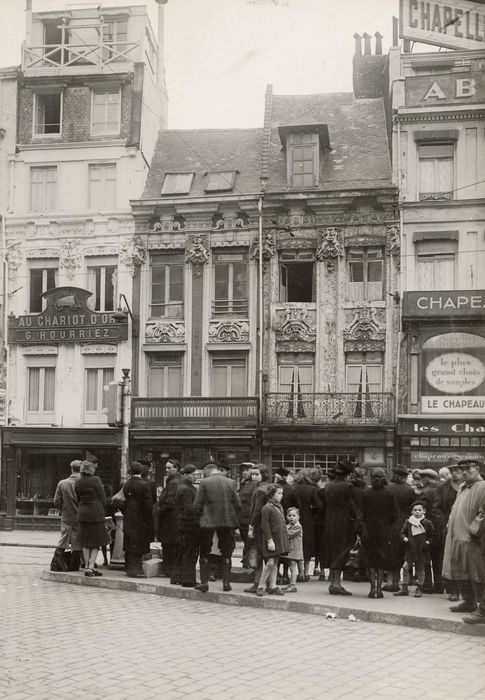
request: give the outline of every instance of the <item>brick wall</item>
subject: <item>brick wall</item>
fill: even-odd
[[[121,138],[125,140],[129,138],[130,132],[132,92],[132,84],[126,84],[122,86],[121,99],[121,123],[120,136],[106,137],[92,136],[90,131],[91,123],[91,88],[83,85],[71,85],[64,89],[62,135],[56,142],[82,142]],[[24,144],[33,143],[51,143],[54,138],[37,136],[33,140],[33,114],[34,94],[35,90],[31,87],[20,87],[19,94],[18,127],[19,143]]]
[[[362,56],[353,56],[353,89],[355,98],[359,99],[370,98],[377,98],[383,96],[383,85],[386,56],[380,55],[366,55]]]

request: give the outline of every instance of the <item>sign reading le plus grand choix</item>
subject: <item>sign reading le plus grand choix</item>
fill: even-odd
[[[484,48],[485,44],[485,5],[468,0],[400,0],[400,37],[407,39],[453,49],[465,49],[470,50]]]
[[[69,287],[65,286],[52,289],[45,292],[43,296],[46,300],[46,308],[42,313],[8,317],[8,342],[15,344],[43,344],[93,342],[114,342],[124,340],[128,338],[128,319],[119,322],[115,321],[113,312],[96,312],[88,307],[87,300],[92,294],[87,290],[75,287]]]

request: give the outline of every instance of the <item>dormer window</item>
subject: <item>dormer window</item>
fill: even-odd
[[[236,171],[221,171],[219,172],[210,172],[206,173],[204,188],[204,192],[213,192],[228,191],[233,190]]]
[[[319,184],[319,136],[315,133],[295,133],[288,136],[287,146],[288,168],[289,183],[291,187],[299,188],[312,187]]]
[[[167,173],[165,176],[161,192],[162,195],[169,195],[188,194],[190,191],[194,175],[194,173]]]

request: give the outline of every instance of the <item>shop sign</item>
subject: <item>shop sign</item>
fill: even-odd
[[[472,319],[485,320],[485,290],[458,290],[456,291],[405,292],[403,296],[402,315],[403,319],[425,318],[430,319],[458,318],[467,320]]]
[[[461,450],[457,452],[452,451],[434,450],[411,450],[411,464],[426,463],[437,463],[450,464],[461,460],[470,459],[482,461],[484,456],[482,452],[465,452]]]
[[[477,436],[481,436],[485,437],[485,421],[472,419],[465,421],[461,421],[453,419],[429,419],[423,420],[417,417],[413,418],[399,419],[399,433],[403,435],[410,435],[426,437],[429,436],[461,436],[466,437]]]
[[[405,85],[406,96],[405,100],[406,106],[416,106],[427,107],[444,104],[465,104],[481,102],[485,100],[485,73],[481,71],[468,74],[450,74],[426,76],[415,76],[406,78]]]
[[[419,0],[400,0],[400,36],[405,39],[416,41],[446,48],[471,50],[484,48],[485,36],[485,7],[481,4],[467,0],[454,0],[450,1],[442,0],[427,1]]]
[[[21,316],[11,316],[8,320],[8,342],[15,344],[40,344],[94,342],[116,342],[128,339],[128,320],[119,322],[115,321],[113,312],[97,312],[87,307],[87,300],[92,294],[87,290],[75,287],[59,287],[47,291],[42,295],[46,300],[46,307],[44,311],[38,314],[32,314]]]
[[[468,352],[454,351],[445,352],[435,349],[423,352],[424,373],[421,409],[423,413],[485,413],[485,391],[483,384],[485,377],[485,352],[484,347],[468,348]]]

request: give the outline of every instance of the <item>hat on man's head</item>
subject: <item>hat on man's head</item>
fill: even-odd
[[[401,476],[408,476],[409,472],[409,470],[405,465],[397,464],[392,470],[394,474]]]
[[[347,460],[338,460],[335,469],[335,473],[340,474],[348,474],[352,473],[354,469],[357,465]]]
[[[463,468],[474,465],[482,469],[484,465],[482,461],[475,459],[463,459],[458,462],[458,467]]]
[[[284,477],[289,476],[287,475],[291,473],[291,471],[288,467],[280,466],[273,473],[281,476]]]
[[[184,474],[191,474],[197,471],[197,467],[195,465],[191,464],[187,464],[181,469],[181,473]]]
[[[438,479],[438,475],[436,471],[431,468],[425,468],[427,469],[420,470],[420,475],[431,480],[436,480]]]

